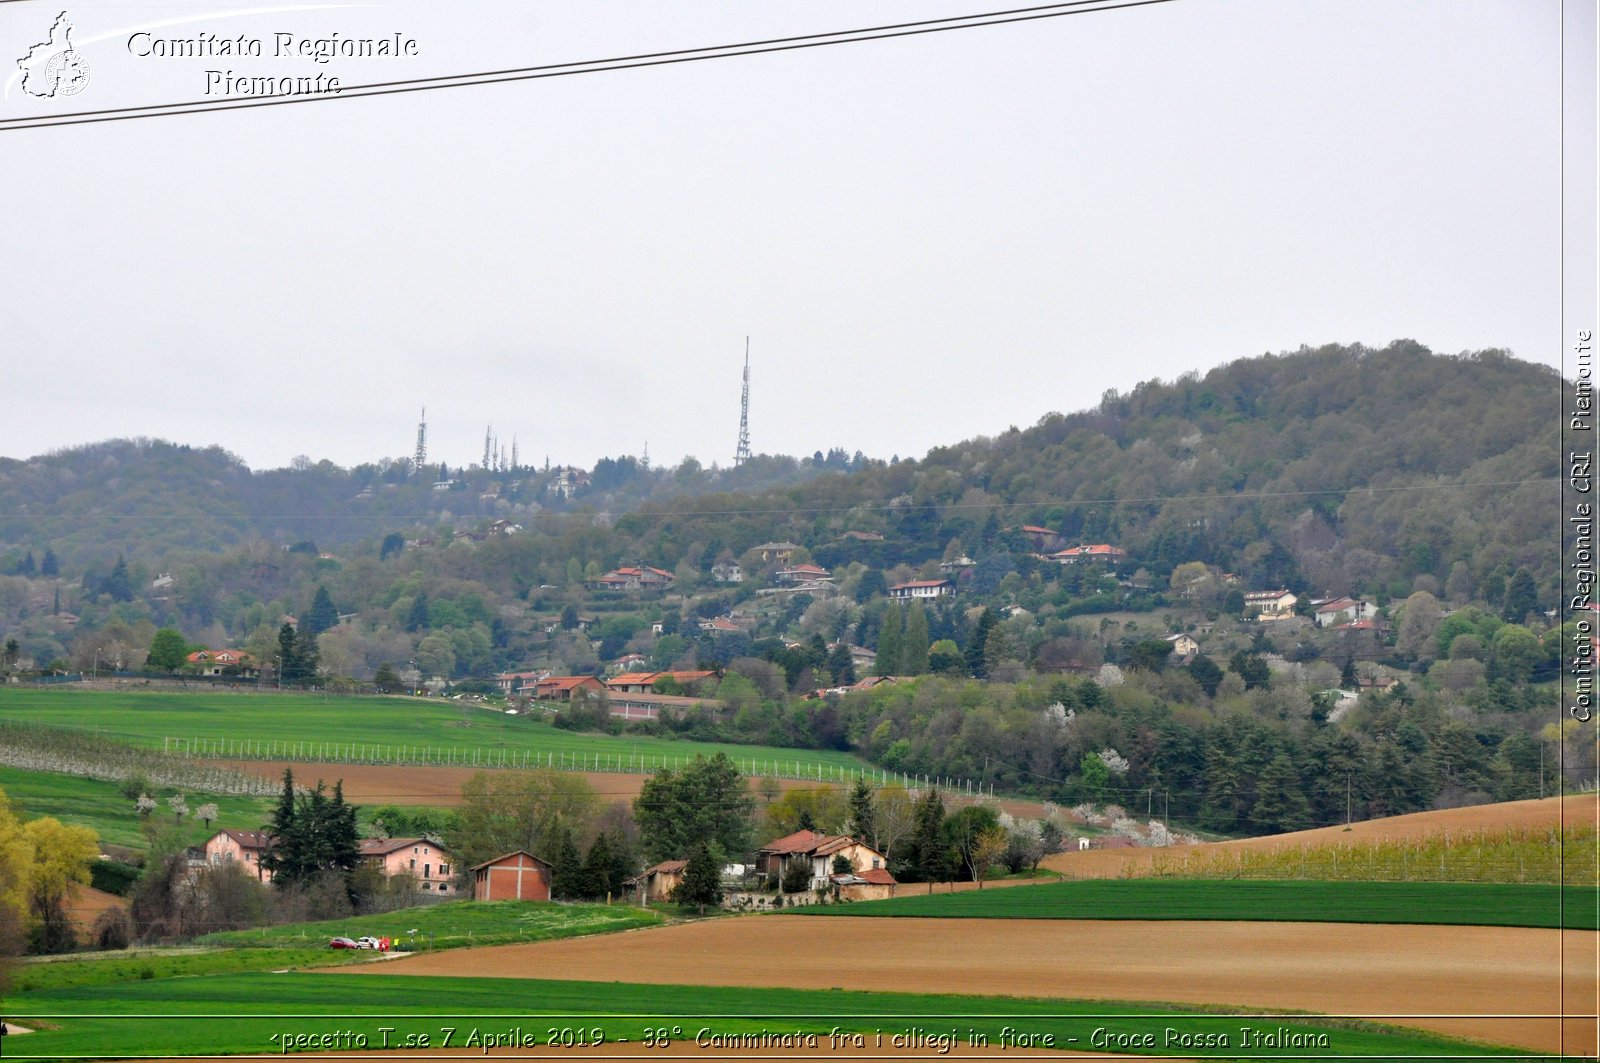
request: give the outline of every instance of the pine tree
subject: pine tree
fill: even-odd
[[[865,778],[858,778],[849,796],[850,811],[850,830],[852,837],[871,843],[875,835],[875,813],[872,788]]]
[[[17,571],[18,574],[25,577],[31,577],[37,574],[37,565],[33,554],[31,550],[28,550],[23,560],[19,565]]]
[[[913,870],[916,876],[925,882],[946,881],[954,869],[954,860],[944,835],[945,810],[942,796],[937,789],[930,789],[916,804],[914,811],[914,824],[910,846],[914,849]]]
[[[420,630],[427,630],[429,626],[428,604],[426,592],[419,590],[408,613],[405,623],[405,630],[409,632],[416,632]]]
[[[884,614],[878,640],[877,653],[874,669],[875,674],[882,676],[895,675],[901,663],[902,643],[901,633],[902,627],[901,607],[896,604],[890,604]]]
[[[966,661],[968,670],[975,678],[984,679],[988,677],[986,652],[990,635],[998,621],[992,609],[986,607],[979,620],[976,628],[966,650]]]
[[[299,657],[296,633],[293,625],[286,622],[280,628],[278,637],[279,649],[279,674],[281,683],[290,684],[301,682],[303,672]]]
[[[1507,582],[1502,616],[1507,622],[1519,624],[1523,623],[1529,613],[1538,611],[1537,589],[1532,576],[1526,569],[1518,569]]]
[[[1254,826],[1261,831],[1281,833],[1300,830],[1309,823],[1309,803],[1301,790],[1299,777],[1287,755],[1279,752],[1261,774],[1257,787],[1257,797],[1250,816]]]
[[[319,584],[310,608],[301,620],[300,630],[314,637],[337,626],[339,621],[338,612],[325,586]]]
[[[47,547],[40,564],[39,572],[42,577],[52,578],[59,576],[59,561],[51,548]]]
[[[673,893],[673,901],[683,905],[696,905],[703,916],[707,905],[720,904],[722,897],[720,869],[716,859],[705,844],[698,844],[687,861],[683,879]]]
[[[853,659],[848,646],[841,640],[829,653],[825,664],[833,686],[846,686],[857,682]]]
[[[100,585],[100,591],[106,594],[116,601],[126,602],[131,601],[133,597],[130,574],[124,557],[120,554],[111,573]]]
[[[274,875],[274,883],[282,878],[285,883],[297,879],[300,869],[300,862],[295,831],[296,797],[291,769],[284,770],[283,787],[267,832],[271,841],[260,857],[261,865]]]

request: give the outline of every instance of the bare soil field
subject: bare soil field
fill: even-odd
[[[1281,850],[1387,840],[1414,839],[1440,834],[1524,828],[1558,827],[1561,823],[1594,823],[1600,814],[1600,795],[1586,794],[1433,811],[1355,822],[1350,827],[1334,826],[1284,834],[1188,846],[1094,850],[1058,854],[1047,858],[1041,865],[1073,878],[1108,878],[1147,873],[1158,854],[1164,861],[1180,861],[1186,853],[1212,854],[1236,850]]]
[[[676,984],[896,991],[1167,1002],[1315,1012],[1365,1018],[1549,1052],[1562,1050],[1593,1051],[1597,1030],[1593,1017],[1559,1020],[1561,1013],[1593,1015],[1597,990],[1595,959],[1600,936],[1590,932],[1491,928],[1308,924],[832,918],[765,915],[712,920],[600,937],[436,953],[337,973],[525,977]]]
[[[96,921],[104,911],[114,908],[127,909],[128,903],[127,899],[84,885],[73,885],[67,899],[65,908],[80,941],[88,941]]]
[[[411,805],[451,807],[461,804],[461,785],[479,771],[492,773],[510,769],[349,764],[332,762],[207,760],[202,763],[263,776],[281,783],[284,768],[291,768],[298,780],[313,783],[319,778],[331,783],[342,778],[346,799],[361,805]],[[579,772],[605,801],[632,802],[650,775],[646,774]],[[1040,803],[1007,799],[999,801],[999,806],[1012,815],[1037,818],[1044,813]],[[781,790],[811,789],[823,784],[799,780],[779,779]],[[954,806],[966,803],[965,796],[952,792],[947,796]],[[751,780],[751,791],[756,793],[758,780]]]

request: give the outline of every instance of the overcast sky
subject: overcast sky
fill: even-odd
[[[1176,0],[1142,7],[895,40],[505,85],[51,129],[0,131],[0,190],[7,250],[0,268],[0,451],[14,458],[121,435],[225,446],[261,469],[303,453],[345,464],[410,453],[419,408],[427,405],[432,458],[460,465],[478,459],[488,423],[529,462],[580,463],[628,453],[729,464],[736,443],[744,337],[751,337],[751,439],[756,452],[803,454],[830,447],[901,456],[1094,404],[1105,390],[1303,345],[1416,339],[1443,353],[1500,346],[1527,360],[1561,366],[1561,7],[1558,0]],[[254,76],[334,74],[347,84],[609,57],[1002,9],[972,0],[693,2],[583,0],[325,5],[100,3],[66,8],[91,79],[77,96],[43,100],[22,92],[13,63],[49,35],[63,0],[0,4],[2,118],[203,98],[209,68]],[[1567,142],[1588,189],[1567,212],[1568,240],[1590,248],[1567,287],[1593,293],[1593,2],[1568,3],[1568,124],[1587,113],[1590,134]],[[275,35],[415,38],[416,57],[313,62],[271,55]],[[263,58],[135,56],[128,37],[144,28],[161,40],[207,33],[263,38]]]

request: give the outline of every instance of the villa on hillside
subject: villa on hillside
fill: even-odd
[[[891,600],[906,601],[936,599],[954,594],[954,586],[947,580],[919,580],[895,585],[888,588],[886,593]]]
[[[1247,612],[1255,612],[1259,620],[1267,622],[1292,618],[1298,597],[1286,589],[1250,592],[1244,595],[1244,601]]]

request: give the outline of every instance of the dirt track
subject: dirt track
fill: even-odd
[[[538,977],[668,984],[872,990],[1175,1002],[1391,1018],[1394,1023],[1551,1052],[1562,1048],[1559,1019],[1507,1019],[1497,1015],[1558,1015],[1561,1010],[1561,935],[1552,930],[1268,923],[889,919],[763,915],[686,924],[620,935],[439,953],[338,972],[360,974]],[[1596,933],[1566,932],[1566,1011],[1592,1014],[1596,996]],[[1567,1020],[1568,1047],[1592,1052],[1596,1037],[1594,1020]]]
[[[1600,811],[1600,796],[1586,795],[1502,803],[1419,813],[1357,822],[1347,828],[1340,826],[1193,846],[1175,846],[1158,849],[1112,849],[1062,853],[1046,859],[1042,865],[1073,878],[1105,878],[1139,874],[1151,867],[1153,861],[1181,862],[1186,854],[1210,855],[1241,850],[1276,850],[1427,837],[1445,832],[1455,833],[1558,826],[1564,819],[1568,823],[1595,823]]]

